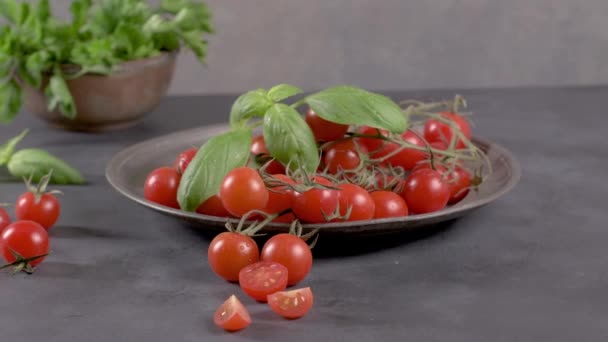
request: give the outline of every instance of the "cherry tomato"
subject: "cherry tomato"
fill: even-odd
[[[352,170],[357,168],[361,162],[361,159],[357,149],[356,143],[354,139],[348,139],[333,144],[326,148],[323,158],[324,163],[330,173],[334,174],[341,170]],[[359,147],[359,151],[363,153],[366,152],[364,147]]]
[[[144,196],[147,200],[173,208],[179,209],[179,204],[177,200],[177,193],[181,177],[181,176],[176,169],[169,167],[163,167],[156,169],[149,174],[145,181],[144,188]]]
[[[326,217],[334,213],[338,205],[339,197],[339,191],[331,189],[313,188],[302,193],[294,192],[294,201],[292,209],[297,218],[305,222],[316,223],[326,222]],[[323,177],[315,176],[315,182],[332,187],[332,183]]]
[[[11,222],[11,218],[7,211],[3,208],[0,207],[0,234],[3,230],[3,229],[7,227]]]
[[[202,214],[213,216],[224,217],[229,217],[230,213],[225,209],[218,195],[214,195],[208,199],[199,206],[196,210],[197,213]]]
[[[385,141],[381,139],[377,138],[357,138],[358,143],[371,153],[377,152],[385,143]],[[383,129],[379,129],[367,126],[363,126],[357,130],[359,134],[374,136],[372,135],[381,135],[385,137],[389,135],[388,131]]]
[[[357,185],[348,183],[339,185],[340,191],[339,199],[340,213],[341,216],[346,215],[350,207],[350,216],[344,221],[351,221],[368,220],[373,218],[375,209],[374,201],[368,192],[364,189]]]
[[[294,200],[293,191],[286,186],[276,186],[278,187],[268,188],[269,195],[268,202],[266,206],[263,211],[269,214],[276,214],[284,211],[291,208]],[[294,180],[287,176],[282,174],[276,174],[271,176],[285,183],[290,184],[295,184]],[[282,215],[279,219],[290,214],[289,214]],[[278,222],[275,218],[275,222]],[[280,219],[282,220],[286,218]]]
[[[394,190],[402,189],[404,181],[404,177],[399,177],[399,178],[396,182],[395,180],[395,176],[391,175],[388,175],[378,174],[374,177],[376,177],[376,183],[377,189],[388,190]]]
[[[214,323],[220,327],[227,331],[236,331],[241,330],[249,326],[252,320],[248,311],[238,299],[235,295],[231,295],[224,303],[219,306],[214,315]]]
[[[430,169],[420,169],[411,173],[405,182],[403,191],[401,195],[405,200],[409,210],[417,214],[429,213],[443,209],[447,204],[450,197],[450,189],[447,183],[442,177],[440,172]]]
[[[48,230],[54,225],[59,217],[61,209],[60,204],[56,197],[50,193],[46,193],[38,195],[39,199],[33,192],[29,191],[21,195],[18,199],[15,206],[15,213],[17,220],[28,220],[36,222]]]
[[[251,153],[255,156],[261,156],[265,159],[271,159],[270,154],[266,146],[265,141],[263,135],[253,136],[252,144],[250,149]],[[276,160],[272,160],[265,169],[266,173],[273,174],[285,174],[285,167],[281,163]]]
[[[48,254],[49,250],[49,241],[47,231],[39,224],[33,221],[18,221],[11,224],[4,229],[0,235],[0,252],[7,263],[11,264],[17,261],[11,250],[20,256],[24,259],[28,259]],[[32,267],[39,265],[45,258],[45,256],[29,261],[29,265]]]
[[[196,154],[198,150],[196,148],[192,148],[184,151],[179,154],[174,162],[174,168],[181,174],[185,171],[188,166],[193,159]]]
[[[410,170],[420,161],[424,160],[428,154],[424,151],[411,148],[402,148],[398,145],[394,143],[388,143],[383,146],[377,154],[372,157],[379,158],[390,154],[399,149],[401,149],[386,160],[384,164],[389,164],[395,167],[401,167],[406,170]],[[405,141],[417,146],[424,147],[426,146],[423,140],[411,131],[409,130],[402,134],[402,139]]]
[[[239,167],[229,172],[225,177],[221,184],[219,196],[225,209],[234,216],[241,217],[248,212],[252,210],[262,210],[267,205],[269,197],[269,193],[261,177],[257,171],[251,168],[245,167]]]
[[[348,130],[349,126],[332,122],[324,119],[317,115],[313,110],[309,108],[305,116],[305,120],[308,125],[311,129],[316,140],[325,142],[332,141],[342,138]]]
[[[313,294],[310,288],[306,286],[306,288],[277,292],[268,296],[268,303],[272,310],[283,317],[289,319],[294,319],[299,318],[307,314],[313,306],[314,300]]]
[[[465,169],[462,165],[456,165],[451,172],[448,173],[449,167],[435,162],[435,169],[443,175],[450,189],[450,198],[447,204],[454,204],[462,200],[468,194],[472,179],[470,172]],[[432,169],[430,161],[424,161],[416,166],[413,170],[424,169]]]
[[[374,191],[370,195],[375,204],[374,218],[378,218],[401,217],[408,215],[408,209],[407,205],[405,201],[402,197],[395,193],[390,191]]]
[[[262,302],[267,302],[267,296],[276,292],[286,290],[288,279],[288,271],[286,267],[276,262],[262,261],[247,266],[240,271],[239,276],[239,282],[240,286],[244,292],[257,301]]]
[[[313,260],[312,254],[308,245],[300,237],[286,233],[282,233],[274,236],[267,241],[262,248],[261,257],[261,261],[274,262],[279,263],[287,268],[288,272],[288,285],[294,285],[301,281],[307,276],[311,269]]]
[[[430,119],[425,123],[424,130],[424,138],[430,143],[438,141],[442,141],[449,144],[452,138],[453,134],[452,128],[447,124],[438,120]],[[467,139],[471,139],[471,128],[469,122],[463,117],[455,113],[443,112],[441,115],[456,124],[458,128]],[[459,138],[455,148],[465,148],[465,143]]]
[[[228,281],[235,282],[239,280],[239,272],[245,267],[259,261],[259,250],[257,244],[251,237],[235,232],[222,232],[213,239],[210,244],[208,250],[208,261],[211,268],[217,275]]]

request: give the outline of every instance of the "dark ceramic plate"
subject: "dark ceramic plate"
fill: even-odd
[[[228,129],[227,125],[216,125],[179,132],[145,141],[129,147],[115,155],[107,166],[106,176],[111,185],[121,193],[136,202],[164,214],[173,216],[203,230],[221,230],[229,219],[185,212],[155,204],[144,199],[143,194],[143,184],[148,172],[163,165],[172,165],[174,159],[181,151],[190,147],[200,146],[207,139]],[[433,225],[462,216],[497,199],[513,188],[520,178],[520,167],[509,151],[502,147],[484,139],[474,137],[473,142],[487,153],[493,168],[493,172],[480,187],[478,191],[471,191],[466,198],[457,204],[437,212],[400,218],[378,219],[361,222],[354,222],[315,224],[314,227],[320,227],[324,233],[372,235],[406,231]],[[270,224],[265,231],[286,231],[289,226],[285,224]],[[313,226],[303,225],[306,229]]]

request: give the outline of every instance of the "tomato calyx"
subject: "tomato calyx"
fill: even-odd
[[[53,170],[50,170],[48,174],[47,174],[42,177],[37,185],[32,185],[32,175],[28,179],[24,178],[24,182],[28,191],[32,193],[35,199],[35,203],[38,204],[40,201],[43,195],[48,194],[59,195],[64,194],[58,190],[47,190],[47,188],[51,179],[52,174]]]
[[[306,243],[307,243],[310,249],[313,249],[316,244],[318,240],[319,236],[318,231],[319,233],[320,228],[316,228],[312,230],[305,234],[303,232],[303,226],[299,220],[294,220],[290,225],[289,234],[300,238]],[[312,238],[312,243],[307,242]]]
[[[46,257],[48,253],[27,258],[24,257],[14,250],[8,247],[9,252],[13,255],[16,260],[11,263],[0,266],[0,270],[8,268],[13,267],[13,273],[18,273],[22,271],[28,274],[32,274],[36,269],[30,263],[34,261]]]

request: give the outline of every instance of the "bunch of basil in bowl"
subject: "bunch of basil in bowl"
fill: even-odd
[[[70,6],[71,20],[61,20],[53,15],[48,0],[40,0],[36,3],[14,0],[0,0],[0,14],[7,23],[0,31],[0,123],[10,123],[25,105],[26,110],[53,124],[70,130],[93,131],[129,126],[135,123],[156,106],[165,95],[173,77],[177,54],[182,49],[190,49],[204,64],[207,48],[206,35],[213,33],[210,10],[205,3],[194,0],[162,0],[158,7],[153,7],[144,0],[73,0]]]

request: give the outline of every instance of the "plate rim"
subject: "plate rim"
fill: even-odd
[[[224,224],[228,222],[237,223],[240,219],[234,218],[225,218],[184,211],[168,207],[146,200],[119,184],[117,171],[120,164],[128,161],[134,152],[146,146],[169,140],[173,137],[191,134],[197,132],[204,136],[220,133],[230,128],[228,124],[224,123],[201,126],[174,132],[141,141],[123,148],[107,162],[105,170],[105,178],[114,189],[122,195],[142,206],[149,208],[164,214],[178,217],[184,219],[198,221],[203,220],[213,222],[217,224]],[[319,228],[324,231],[387,223],[395,223],[424,220],[436,217],[438,212],[446,216],[451,216],[485,206],[508,193],[517,185],[521,178],[521,165],[510,151],[501,145],[483,137],[473,136],[471,141],[489,146],[498,151],[499,154],[507,159],[507,164],[511,166],[511,176],[507,183],[497,191],[489,194],[485,197],[473,202],[446,208],[434,213],[410,215],[403,217],[375,219],[364,221],[356,221],[308,224],[303,224],[303,228]],[[282,223],[270,223],[266,226],[270,228],[286,228],[290,224]]]

